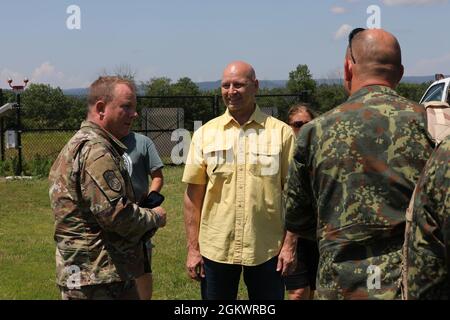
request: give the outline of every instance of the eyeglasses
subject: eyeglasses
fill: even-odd
[[[349,35],[349,48],[352,60],[355,65],[356,63],[356,61],[353,55],[352,48],[352,41],[355,36],[359,33],[366,30],[367,29],[361,28],[356,28],[352,30]]]
[[[300,128],[305,124],[308,122],[298,121],[294,121],[296,122],[292,122],[289,124],[291,127]]]

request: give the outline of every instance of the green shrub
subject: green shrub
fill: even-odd
[[[49,157],[45,157],[38,154],[26,165],[30,168],[27,171],[33,176],[41,177],[45,177],[48,176],[50,170],[54,159],[52,159]]]
[[[3,161],[0,160],[0,176],[12,176],[16,174],[16,172],[18,164],[18,158],[19,157],[15,156],[11,158],[7,158]]]
[[[22,171],[24,175],[29,175],[37,177],[47,177],[48,175],[54,160],[54,157],[50,156],[41,156],[40,154],[36,154],[32,159],[27,161],[24,158],[22,161]],[[11,158],[7,158],[4,162],[0,160],[0,176],[15,176],[18,166],[18,158],[19,157],[15,156]]]
[[[14,172],[13,168],[12,159],[7,159],[4,161],[0,160],[0,176],[5,176],[12,175]]]

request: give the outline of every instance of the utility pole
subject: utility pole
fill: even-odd
[[[18,151],[18,165],[16,169],[16,176],[22,175],[23,168],[22,165],[22,150],[21,135],[22,131],[21,118],[21,99],[20,94],[23,92],[29,81],[26,77],[23,81],[23,85],[13,85],[13,80],[8,78],[8,83],[11,88],[16,95],[16,126],[17,144],[16,148]]]

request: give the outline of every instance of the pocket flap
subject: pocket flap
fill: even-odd
[[[279,154],[281,149],[280,145],[270,145],[258,144],[250,147],[250,150],[252,154],[257,155],[261,155],[272,156],[277,155]]]

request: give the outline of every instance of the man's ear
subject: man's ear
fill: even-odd
[[[346,56],[344,64],[344,80],[348,82],[352,81],[353,73],[352,67],[353,69],[353,64]]]
[[[256,90],[257,92],[259,89],[259,82],[256,78],[254,81]]]
[[[105,113],[106,105],[104,102],[104,101],[99,100],[101,101],[97,101],[94,107],[94,110],[95,112],[102,121],[103,118]]]
[[[399,75],[398,82],[400,82],[403,77],[404,73],[404,66],[402,65],[400,65],[399,70]]]

